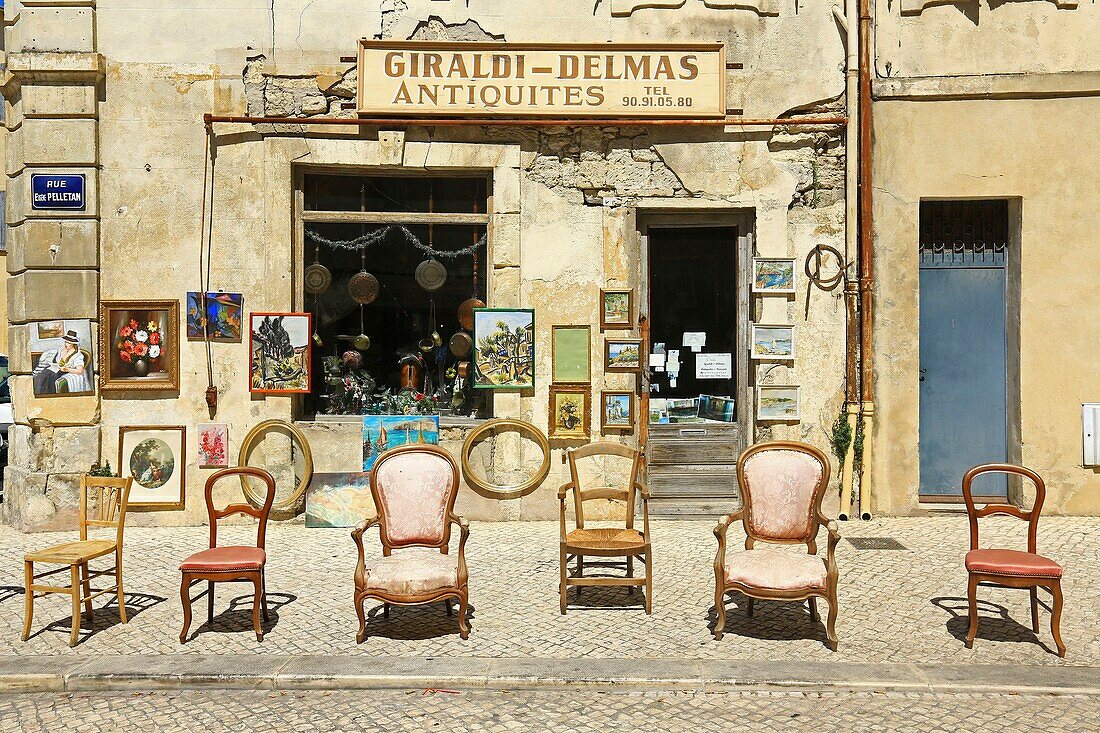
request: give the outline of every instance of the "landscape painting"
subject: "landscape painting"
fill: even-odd
[[[794,329],[793,325],[776,325],[752,324],[751,333],[751,358],[762,360],[794,360],[795,356]]]
[[[758,293],[791,294],[795,293],[795,260],[788,258],[753,258],[753,272],[752,291]]]
[[[254,393],[304,393],[310,391],[310,355],[312,328],[312,317],[310,313],[251,313],[250,318],[250,391]]]
[[[243,296],[238,293],[208,293],[188,292],[186,307],[186,337],[191,340],[207,340],[217,342],[240,342],[242,338],[243,307]]]
[[[474,376],[473,387],[483,389],[530,389],[534,387],[534,309],[473,309],[473,333],[474,343],[473,358]]]
[[[362,454],[363,460],[362,467],[364,472],[370,472],[379,456],[388,450],[407,444],[424,444],[437,445],[439,440],[439,417],[435,415],[363,415]]]
[[[763,421],[796,421],[800,419],[800,386],[784,386],[762,385],[757,387],[757,419]]]
[[[605,330],[620,329],[629,329],[633,327],[633,290],[601,290],[601,329]]]
[[[601,431],[605,433],[611,433],[628,434],[633,432],[634,420],[634,393],[629,391],[603,391],[602,396]]]
[[[605,339],[605,372],[640,372],[642,367],[641,360],[641,339]]]
[[[376,513],[370,489],[370,472],[351,472],[349,473],[314,473],[305,499],[305,527],[310,528],[348,528],[356,526]]]

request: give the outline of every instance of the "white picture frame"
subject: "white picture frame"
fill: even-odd
[[[750,339],[751,347],[751,358],[755,360],[774,361],[794,361],[796,352],[795,329],[793,325],[783,324],[760,324],[752,323]]]
[[[756,390],[756,421],[761,422],[797,422],[801,420],[801,386],[791,385],[757,385]]]
[[[752,261],[752,292],[764,294],[795,294],[797,285],[796,280],[795,258],[754,257]]]

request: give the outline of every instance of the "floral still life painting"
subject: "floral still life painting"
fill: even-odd
[[[305,527],[310,528],[345,528],[354,527],[375,513],[370,488],[370,472],[351,472],[349,473],[314,473],[306,495],[305,508]]]
[[[178,342],[179,300],[166,301],[102,301],[100,312],[100,351],[103,361],[103,390],[179,389]]]
[[[369,472],[380,455],[390,449],[409,444],[424,444],[437,445],[439,438],[439,417],[435,415],[364,415],[363,420],[362,444],[363,448],[363,471]]]
[[[587,438],[590,434],[590,393],[587,387],[554,384],[550,386],[549,424],[549,436],[553,438]]]
[[[186,337],[191,340],[207,340],[217,342],[240,342],[242,337],[243,305],[243,296],[238,293],[208,293],[188,292],[186,307]]]
[[[222,468],[228,466],[228,428],[227,424],[207,423],[197,425],[199,465],[202,468]]]
[[[310,383],[312,317],[311,313],[251,313],[250,318],[250,391],[254,393],[309,393]]]
[[[70,395],[93,395],[95,391],[95,374],[90,320],[83,319],[38,323],[36,328],[30,329],[30,344],[33,384],[34,397]]]

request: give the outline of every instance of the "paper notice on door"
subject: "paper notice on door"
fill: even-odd
[[[732,353],[701,354],[696,357],[696,379],[730,379],[732,375]]]
[[[659,371],[664,371],[666,360],[666,355],[663,353],[651,353],[649,357],[649,365],[650,367]]]
[[[683,347],[690,347],[692,351],[698,353],[706,344],[706,332],[684,332],[682,343]]]

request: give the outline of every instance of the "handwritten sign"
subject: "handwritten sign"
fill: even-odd
[[[719,118],[725,115],[725,56],[723,44],[609,44],[589,45],[364,41],[360,41],[358,64],[358,110],[361,115],[426,115],[666,118]]]

